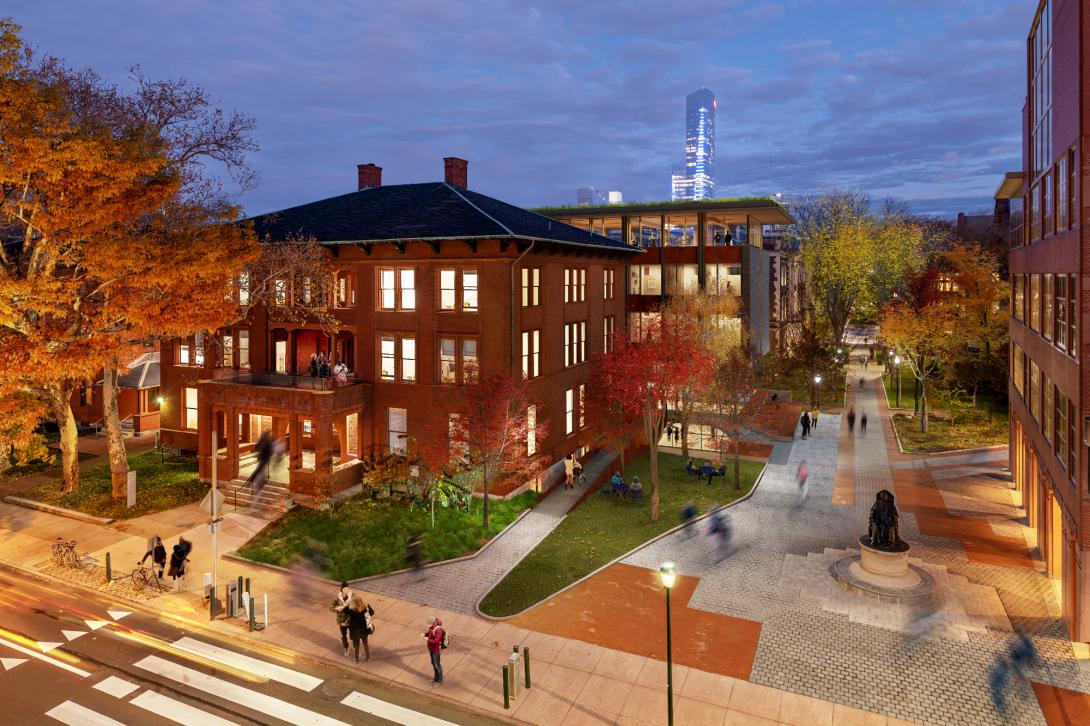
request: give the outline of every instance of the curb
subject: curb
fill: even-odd
[[[541,605],[551,599],[589,579],[609,567],[622,561],[635,553],[680,530],[687,526],[691,526],[706,519],[710,514],[706,513],[695,518],[691,522],[678,525],[662,533],[626,552],[609,562],[533,604],[516,613],[506,616],[493,616],[483,613],[480,609],[480,604],[495,586],[482,596],[474,605],[474,611],[477,616],[492,622],[502,622],[520,616]],[[731,507],[746,501],[755,493],[765,474],[769,465],[767,461],[749,491],[743,496],[725,505],[720,509]],[[520,559],[497,580],[497,586],[522,560]]]
[[[105,526],[113,523],[117,520],[111,518],[103,518],[83,513],[78,511],[14,496],[4,496],[3,502],[27,508],[41,511],[93,524]]]
[[[256,638],[245,632],[234,632],[211,627],[212,622],[227,622],[216,620],[206,624],[187,619],[187,627],[211,632],[220,638],[252,646],[272,646],[279,649],[291,651],[296,658],[353,675],[368,682],[377,683],[394,690],[420,695],[425,695],[466,712],[499,721],[515,724],[527,723],[506,714],[497,714],[437,693],[436,689],[419,689],[400,682],[348,667],[338,661],[315,656],[269,642],[263,638]],[[0,564],[34,578],[92,592],[120,606],[151,616],[159,617],[163,612],[138,601],[131,601],[104,591],[92,590],[74,582],[54,577],[7,560],[0,560]]]

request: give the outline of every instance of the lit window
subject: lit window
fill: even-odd
[[[302,284],[302,300],[304,304],[309,305],[312,300],[312,288],[311,279],[308,277],[304,277]]]
[[[191,349],[189,343],[178,343],[178,363],[182,365],[189,365],[191,362]]]
[[[285,306],[287,302],[287,281],[282,279],[274,280],[274,302],[276,306]]]
[[[565,393],[565,431],[566,435],[572,434],[574,430],[574,389],[568,389]]]
[[[582,429],[585,425],[586,388],[585,384],[580,384],[578,388],[578,405],[577,409],[578,413],[578,426]]]
[[[582,322],[575,322],[566,324],[564,328],[565,362],[566,367],[580,364],[586,361],[586,321]]]
[[[462,282],[463,308],[467,311],[478,311],[478,274],[476,270],[465,270],[462,274]]]
[[[196,333],[194,340],[194,364],[200,366],[204,365],[204,337],[203,333]]]
[[[401,342],[402,354],[401,368],[402,372],[401,380],[411,382],[416,381],[415,368],[415,338],[402,338]]]
[[[238,283],[239,304],[244,305],[249,304],[250,298],[250,278],[249,273],[244,271],[239,274]]]
[[[479,371],[479,364],[477,352],[477,341],[474,339],[463,339],[462,344],[462,359],[463,377],[464,381],[469,382],[477,380]]]
[[[603,277],[603,299],[613,299],[614,293],[614,270],[610,269],[605,269]]]
[[[348,307],[348,283],[347,276],[343,273],[338,275],[336,279],[337,289],[336,293],[337,297],[337,303],[338,307]]]
[[[188,387],[184,389],[185,415],[185,428],[195,430],[198,428],[198,388]]]
[[[250,364],[249,347],[249,331],[245,330],[240,330],[238,334],[239,336],[239,366],[243,368],[249,368]]]
[[[524,378],[533,378],[538,376],[540,369],[539,365],[540,351],[540,330],[522,332],[522,368]]]
[[[381,352],[381,358],[380,375],[383,380],[394,380],[396,377],[396,340],[392,337],[383,337],[380,342]]]
[[[388,408],[388,415],[389,449],[391,453],[404,454],[407,450],[407,410],[400,408]]]
[[[313,425],[311,419],[303,419],[301,425],[303,434],[309,434],[313,433]]]
[[[522,307],[537,306],[540,302],[540,278],[541,272],[540,268],[522,268]]]
[[[612,342],[615,330],[615,316],[607,316],[604,318],[603,331],[603,352],[610,352],[612,349]]]
[[[444,269],[440,271],[440,309],[445,310],[452,310],[456,309],[456,291],[455,287],[456,275],[456,271],[452,269]]]
[[[586,269],[578,269],[579,276],[578,285],[578,301],[580,302],[585,301],[586,279]]]
[[[455,339],[444,338],[440,340],[440,381],[443,383],[455,383],[457,379],[456,374]]]
[[[571,295],[571,276],[572,270],[569,268],[565,268],[564,273],[564,302],[567,303],[571,301],[570,297]]]
[[[408,310],[415,309],[415,277],[413,269],[400,269],[399,273],[400,291],[401,309]]]
[[[232,367],[234,364],[234,337],[230,334],[223,335],[222,364],[225,367]]]
[[[390,310],[396,309],[396,274],[394,269],[380,269],[380,308]]]
[[[527,407],[527,456],[533,456],[536,452],[537,417],[535,404]]]

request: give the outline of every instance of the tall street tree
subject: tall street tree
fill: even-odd
[[[670,405],[678,400],[681,389],[711,380],[714,360],[711,352],[702,345],[693,327],[687,321],[673,320],[665,323],[659,318],[649,323],[642,338],[618,340],[612,352],[602,355],[596,366],[594,384],[610,396],[627,415],[642,419],[645,438],[649,447],[651,490],[651,520],[657,522],[659,515],[658,444],[664,430]]]
[[[714,387],[725,418],[724,432],[730,436],[733,454],[734,489],[740,489],[740,443],[748,425],[756,411],[754,395],[761,383],[758,358],[755,352],[747,346],[736,346],[723,358],[717,362]]]

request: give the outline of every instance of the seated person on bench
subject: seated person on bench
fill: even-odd
[[[623,497],[627,492],[629,487],[625,483],[622,478],[619,471],[614,473],[610,480],[612,491],[617,497]]]
[[[642,499],[643,495],[643,488],[638,476],[634,476],[628,488],[628,495],[634,499]]]

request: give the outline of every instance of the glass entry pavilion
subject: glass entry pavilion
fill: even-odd
[[[628,266],[627,303],[630,330],[638,330],[646,315],[653,314],[669,296],[702,289],[714,294],[738,294],[751,345],[762,353],[791,345],[801,325],[801,271],[793,250],[785,248],[781,235],[765,234],[765,228],[790,224],[794,221],[783,207],[771,198],[546,208],[534,211],[574,226],[648,250],[648,254]]]

